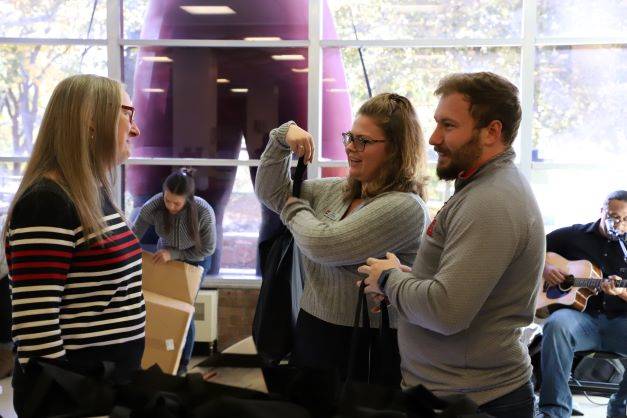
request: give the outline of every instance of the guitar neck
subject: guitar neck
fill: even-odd
[[[607,280],[611,280],[613,279],[605,278],[601,279],[595,278],[573,278],[573,286],[578,287],[594,288],[596,289],[600,288],[602,283]],[[622,280],[620,281],[614,281],[616,287],[627,287],[627,280]]]

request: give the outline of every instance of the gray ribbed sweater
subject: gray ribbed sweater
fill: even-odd
[[[163,215],[166,210],[163,198],[163,193],[158,193],[150,199],[143,205],[139,214],[133,225],[133,231],[140,240],[149,226],[153,225],[159,238],[157,248],[169,250],[174,260],[189,261],[197,262],[214,253],[216,244],[216,228],[215,215],[211,206],[202,198],[194,195],[194,200],[198,211],[199,231],[201,243],[201,248],[197,251],[189,228],[188,211],[186,206],[180,212],[173,216],[172,229],[166,233]]]
[[[291,152],[284,139],[291,121],[271,131],[269,142],[262,156],[256,179],[255,191],[259,199],[269,208],[279,214],[292,233],[295,241],[302,254],[305,287],[301,301],[301,309],[329,323],[346,326],[352,325],[358,290],[355,283],[364,277],[356,271],[358,266],[364,264],[368,257],[384,257],[386,251],[394,252],[404,264],[411,264],[417,251],[424,226],[428,223],[428,215],[423,201],[415,194],[396,192],[386,193],[365,201],[362,207],[342,219],[352,201],[343,200],[343,192],[347,180],[339,178],[308,180],[303,183],[300,200],[284,207],[286,199],[291,195],[292,182],[289,175]],[[371,314],[372,327],[378,325],[378,315]],[[391,309],[391,322],[395,322],[395,310]]]
[[[531,370],[527,347],[520,341],[521,329],[531,323],[534,313],[535,297],[544,262],[545,242],[542,217],[532,192],[526,180],[513,163],[514,153],[509,150],[487,163],[468,179],[457,180],[455,193],[437,215],[424,236],[410,274],[394,270],[387,282],[385,292],[399,313],[398,334],[404,388],[422,384],[439,395],[464,393],[480,405],[519,388],[530,378]]]

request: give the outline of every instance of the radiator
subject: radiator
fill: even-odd
[[[203,290],[201,289],[196,297],[194,318],[195,324],[195,341],[202,342],[207,342],[214,346],[216,344],[218,336],[218,290]]]

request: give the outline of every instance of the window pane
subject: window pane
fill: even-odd
[[[133,156],[142,157],[209,158],[232,159],[240,158],[241,140],[244,136],[248,153],[246,158],[257,159],[263,150],[270,131],[285,121],[293,120],[305,128],[307,115],[307,74],[291,70],[307,68],[306,50],[301,48],[173,48],[151,47],[147,48],[126,48],[124,52],[125,83],[133,97],[136,119],[141,131],[141,136],[133,141]]]
[[[624,158],[627,153],[627,132],[625,128],[624,98],[627,93],[627,47],[570,46],[539,48],[537,56],[535,98],[535,116],[533,137],[534,145],[534,160],[569,163],[591,163],[589,162],[624,164]]]
[[[373,95],[385,92],[394,92],[408,97],[415,106],[426,140],[434,129],[433,114],[438,102],[433,93],[440,79],[446,75],[454,72],[491,71],[506,77],[515,84],[519,86],[520,74],[520,57],[519,48],[489,48],[485,47],[471,48],[392,48],[371,47],[362,49],[363,65],[357,48],[325,49],[323,56],[323,68],[322,157],[343,160],[345,155],[340,133],[350,128],[353,116],[361,104],[368,99],[366,79],[369,80]],[[429,146],[429,159],[433,161],[437,160],[437,156]],[[519,141],[515,141],[514,148],[519,147]]]
[[[128,39],[219,39],[242,40],[246,38],[259,38],[271,40],[301,40],[308,39],[308,11],[307,0],[225,0],[217,3],[221,6],[190,6],[190,2],[181,0],[123,0],[124,36]]]
[[[20,163],[0,162],[0,225],[4,225],[6,218],[8,208],[21,181],[26,164]]]
[[[324,39],[348,39],[353,40],[388,39],[461,38],[515,38],[521,36],[521,19],[522,1],[486,0],[470,0],[462,2],[453,0],[417,4],[413,1],[369,0],[328,0],[329,10],[325,7],[323,11],[324,23]]]
[[[65,77],[77,73],[90,73],[107,76],[106,47],[82,46],[46,46],[0,45],[0,96],[4,98],[0,111],[0,154],[24,156],[29,155],[38,130],[45,107],[54,88]]]
[[[599,218],[602,205],[607,195],[613,191],[625,189],[625,180],[627,176],[627,172],[623,166],[605,169],[552,169],[548,170],[540,169],[532,170],[531,184],[542,213],[547,234],[554,229],[578,223],[582,224],[592,222]]]
[[[267,222],[262,226],[261,206],[254,194],[251,177],[255,171],[243,166],[238,167],[198,167],[195,174],[196,186],[196,195],[206,200],[214,209],[216,217],[218,237],[216,253],[212,256],[209,274],[226,276],[233,275],[256,275],[256,265],[257,243],[260,230],[269,231],[271,227]],[[142,205],[155,194],[161,192],[163,180],[177,167],[159,166],[125,166],[125,211],[130,220],[135,220]],[[148,232],[142,240],[144,245],[156,245],[157,236]]]
[[[538,0],[538,34],[542,36],[577,37],[610,36],[624,36],[624,23],[627,19],[627,3],[623,0],[598,0],[593,3],[587,0]]]
[[[106,38],[106,1],[90,0],[27,0],[23,1],[7,0],[0,0],[0,37],[41,38],[65,38],[88,39],[101,39]]]

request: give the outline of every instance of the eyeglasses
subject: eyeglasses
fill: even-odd
[[[121,105],[121,108],[130,112],[128,115],[129,115],[129,121],[132,125],[133,123],[133,118],[135,110],[135,109],[133,106]]]
[[[342,133],[342,143],[346,148],[352,141],[354,148],[355,146],[356,151],[360,152],[364,151],[366,145],[375,143],[380,142],[387,142],[387,140],[376,140],[363,136],[356,136],[351,132],[350,131]]]

